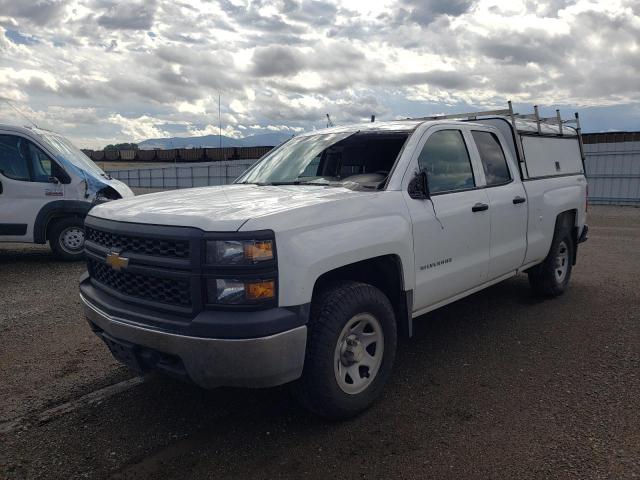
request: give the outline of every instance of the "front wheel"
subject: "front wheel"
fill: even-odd
[[[83,220],[79,218],[72,217],[55,220],[49,231],[49,239],[50,247],[55,257],[64,261],[72,261],[81,260],[84,256],[84,243],[85,237]]]
[[[322,291],[313,302],[309,330],[309,334],[303,376],[294,386],[295,392],[307,408],[320,416],[330,419],[348,418],[361,412],[370,406],[380,394],[391,372],[395,355],[397,340],[396,323],[393,309],[386,295],[373,286],[358,282],[341,282]]]

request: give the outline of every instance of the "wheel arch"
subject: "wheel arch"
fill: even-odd
[[[49,230],[54,220],[59,218],[76,217],[84,219],[92,206],[91,202],[86,202],[74,200],[57,200],[46,204],[41,208],[36,217],[34,224],[34,243],[44,244],[48,240]]]
[[[570,209],[559,213],[556,217],[554,236],[562,229],[565,228],[570,231],[571,237],[573,241],[572,257],[571,261],[574,266],[577,260],[577,255],[579,231],[579,225],[577,225],[578,217],[577,209]]]
[[[334,282],[341,280],[357,281],[374,286],[380,290],[387,296],[393,307],[400,336],[411,337],[412,333],[412,324],[413,290],[405,290],[405,286],[402,261],[399,255],[393,254],[388,254],[344,265],[324,273],[317,278],[313,288],[312,299],[317,298],[317,293],[324,288]]]

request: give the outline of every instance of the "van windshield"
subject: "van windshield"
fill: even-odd
[[[407,131],[395,132],[391,131],[377,132],[354,132],[332,133],[302,136],[294,138],[274,150],[239,178],[235,183],[249,183],[261,185],[316,185],[374,189],[382,186],[389,174],[398,155],[409,135]]]
[[[45,142],[56,154],[83,171],[87,171],[102,176],[107,176],[92,160],[76,147],[68,140],[60,135],[46,131],[40,131],[38,132]]]

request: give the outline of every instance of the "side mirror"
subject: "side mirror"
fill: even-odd
[[[418,172],[410,182],[408,188],[408,193],[411,198],[416,199],[420,199],[424,200],[430,198],[430,195],[427,178],[427,173],[423,170]]]
[[[55,184],[59,184],[60,182],[60,181],[57,177],[53,176],[50,176],[48,179],[49,183]]]

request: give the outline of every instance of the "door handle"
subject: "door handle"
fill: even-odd
[[[474,212],[485,211],[489,209],[489,205],[488,204],[480,203],[476,203],[472,208],[472,212]]]
[[[518,196],[513,199],[513,204],[520,204],[526,202],[526,198]]]

